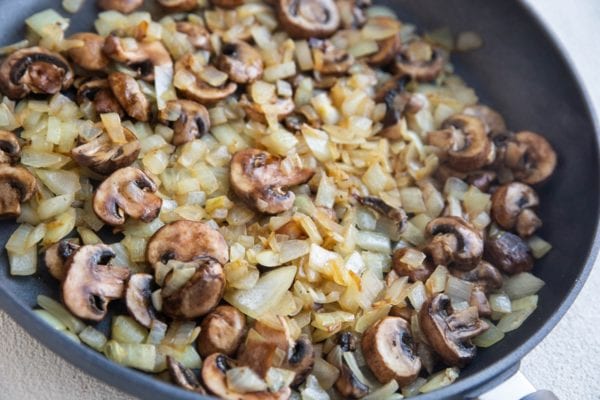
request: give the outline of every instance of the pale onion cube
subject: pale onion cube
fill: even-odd
[[[103,350],[107,358],[119,364],[148,372],[153,372],[155,369],[155,363],[157,356],[157,350],[154,345],[133,343],[120,343],[111,339]]]
[[[75,227],[76,219],[76,211],[74,208],[70,208],[63,213],[58,215],[54,219],[47,223],[46,228],[47,228],[45,236],[43,242],[44,245],[50,245],[58,242],[63,238],[69,234]]]
[[[323,175],[320,182],[315,200],[315,205],[327,208],[333,208],[335,201],[337,192],[337,188],[333,179],[324,174]]]
[[[38,207],[38,214],[41,219],[45,220],[56,216],[67,211],[71,206],[74,200],[73,192],[68,194],[61,195],[43,200],[40,201]]]
[[[314,65],[311,50],[306,40],[295,41],[295,54],[296,60],[301,71],[309,71],[313,69]]]
[[[54,329],[60,331],[66,330],[67,328],[61,321],[45,310],[41,309],[35,309],[37,310],[33,310],[33,313]]]
[[[14,254],[24,254],[30,249],[27,247],[25,247],[28,237],[34,229],[34,227],[28,224],[21,224],[12,234],[8,240],[5,246],[6,250]]]
[[[277,80],[289,78],[296,74],[296,65],[294,61],[290,61],[288,62],[282,63],[270,66],[264,69],[263,75],[263,79],[269,82],[276,82]]]
[[[36,169],[35,173],[46,187],[56,195],[60,195],[78,193],[81,189],[81,185],[79,180],[79,176],[75,171],[55,170]]]
[[[14,276],[27,276],[35,274],[37,269],[37,260],[38,256],[36,247],[34,246],[27,249],[23,254],[18,254],[8,251],[8,256],[10,268],[10,274]]]
[[[424,203],[422,193],[420,189],[416,187],[408,187],[400,189],[400,197],[402,204],[404,210],[409,213],[423,213],[427,211],[427,208]]]
[[[503,287],[503,289],[511,299],[516,299],[535,294],[545,285],[544,281],[527,272],[521,272],[523,273],[516,274],[505,280]]]
[[[123,128],[121,124],[121,120],[118,113],[109,113],[101,114],[100,117],[103,125],[108,135],[113,143],[118,144],[123,144],[127,143]]]
[[[333,159],[333,155],[330,147],[329,146],[329,137],[325,131],[313,128],[306,124],[302,126],[301,131],[303,135],[305,141],[315,158],[322,162],[326,162]]]
[[[84,330],[79,333],[79,337],[82,342],[97,351],[102,352],[107,342],[106,336],[101,332],[90,326],[87,326]]]
[[[38,36],[43,37],[48,34],[50,28],[54,26],[58,28],[63,31],[67,29],[69,25],[69,19],[63,17],[52,9],[47,9],[32,15],[25,20],[26,25],[35,32]]]
[[[537,259],[544,257],[552,248],[552,245],[538,236],[533,236],[528,240],[528,244],[532,252],[533,256]]]

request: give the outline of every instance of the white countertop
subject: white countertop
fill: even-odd
[[[600,400],[600,316],[596,304],[599,298],[597,291],[600,286],[600,262],[596,261],[596,266],[579,297],[567,314],[550,335],[522,361],[522,370],[535,386],[552,390],[563,400]],[[75,368],[38,343],[4,313],[0,312],[0,399],[39,400],[98,400],[102,399],[121,400],[134,400],[131,396],[126,395]],[[528,0],[553,27],[578,67],[579,72],[588,86],[595,107],[600,115],[600,82],[597,71],[600,65],[600,55],[597,49],[600,42],[600,2],[593,0],[575,0],[567,4],[560,0]]]

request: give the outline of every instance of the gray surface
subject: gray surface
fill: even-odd
[[[600,369],[600,335],[596,334],[600,326],[600,314],[594,310],[594,289],[600,285],[600,270],[596,267],[576,303],[557,327],[523,362],[523,371],[537,387],[553,389],[561,399],[600,399],[600,381],[597,376]],[[72,400],[87,399],[132,399],[75,369],[36,342],[0,310],[0,356],[2,360],[0,367],[0,399],[51,399]],[[600,3],[593,0],[578,0],[567,7],[559,0],[530,1],[551,24],[577,64],[579,72],[587,83],[596,109],[600,111],[600,83],[597,78],[596,70],[600,64],[600,57],[595,51],[600,39],[600,28],[596,25],[600,17]]]

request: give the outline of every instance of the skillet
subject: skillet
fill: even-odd
[[[472,398],[503,381],[518,369],[519,360],[547,335],[571,305],[589,273],[598,250],[599,184],[598,126],[583,88],[565,56],[543,24],[524,2],[513,0],[418,0],[374,1],[394,8],[402,19],[425,29],[447,26],[454,32],[473,30],[482,36],[486,46],[474,52],[454,55],[452,60],[458,71],[481,97],[481,101],[500,111],[514,130],[530,129],[546,136],[558,152],[559,166],[551,180],[538,190],[541,198],[540,214],[545,224],[539,234],[554,245],[553,250],[536,265],[534,273],[547,283],[540,293],[538,309],[519,329],[508,334],[504,340],[488,349],[480,350],[473,363],[461,372],[461,377],[455,384],[430,394],[415,398],[422,400]],[[202,399],[198,395],[187,392],[142,373],[114,364],[87,347],[76,344],[40,321],[31,311],[39,293],[58,298],[58,285],[42,268],[36,276],[12,278],[8,274],[8,264],[6,254],[0,256],[0,306],[39,341],[87,373],[138,397],[146,399]],[[24,32],[24,19],[35,12],[51,7],[64,14],[58,0],[1,1],[0,18],[0,44],[7,44],[22,39]],[[97,13],[94,0],[87,0],[82,10],[75,16],[71,16],[71,31],[89,30]],[[17,225],[6,220],[0,224],[0,242],[3,246]]]

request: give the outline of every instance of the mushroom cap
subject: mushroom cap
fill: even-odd
[[[408,253],[418,251],[412,248],[400,248],[395,250],[392,256],[392,266],[395,272],[400,276],[408,276],[411,282],[420,281],[425,282],[433,272],[434,269],[431,263],[426,260],[419,266],[412,266],[403,261],[404,256]]]
[[[222,47],[221,53],[217,59],[216,64],[219,69],[228,74],[230,79],[235,82],[242,84],[250,83],[260,78],[263,72],[263,63],[261,55],[254,47],[243,41],[232,41],[234,42],[224,43]]]
[[[134,11],[143,5],[143,0],[97,0],[98,8],[105,10],[113,10],[121,12],[121,13],[128,14]]]
[[[503,278],[501,273],[498,269],[488,262],[481,260],[475,268],[469,271],[465,271],[454,269],[450,270],[451,274],[459,278],[460,279],[474,283],[476,287],[480,287],[487,293],[501,288],[503,284]]]
[[[139,77],[150,82],[154,80],[154,67],[164,66],[172,67],[173,62],[168,51],[160,41],[142,42],[136,42],[136,49],[124,49],[120,38],[111,33],[105,40],[103,50],[106,55],[115,61],[126,64],[127,66],[137,72]]]
[[[107,135],[101,135],[88,142],[71,149],[71,154],[74,160],[80,165],[86,167],[95,172],[102,175],[108,175],[119,169],[130,166],[137,158],[141,149],[140,143],[135,135],[128,128],[123,128],[125,137],[129,141],[124,144],[119,144],[113,143]]]
[[[509,142],[506,149],[505,162],[508,167],[512,169],[516,179],[530,185],[538,184],[547,180],[555,170],[557,162],[557,155],[548,140],[536,133],[528,131],[523,131],[515,134],[513,142]]]
[[[102,182],[96,190],[93,200],[93,209],[97,216],[107,224],[115,226],[124,224],[126,215],[134,219],[138,219],[144,222],[150,222],[158,216],[163,200],[155,194],[157,187],[153,180],[140,169],[133,167],[125,167],[114,172]]]
[[[527,185],[519,182],[511,182],[501,186],[492,194],[492,201],[491,214],[497,224],[504,229],[511,230],[517,225],[517,221],[522,213],[526,210],[539,204],[539,199],[534,189]]]
[[[207,314],[215,308],[219,303],[224,293],[225,287],[225,275],[221,264],[211,257],[203,257],[193,261],[198,264],[194,275],[179,289],[174,293],[167,296],[163,296],[163,306],[162,311],[167,315],[173,318],[184,319],[193,319]],[[165,283],[170,277],[169,273],[165,279]]]
[[[344,49],[336,48],[334,44],[329,40],[323,40],[314,38],[310,38],[308,42],[313,52],[313,57],[315,60],[314,70],[324,75],[341,75],[346,73],[355,63],[354,57],[353,57]]]
[[[108,311],[107,307],[109,301],[123,297],[125,281],[129,276],[129,269],[124,267],[108,266],[109,261],[116,255],[110,247],[103,244],[82,246],[71,255],[67,261],[67,267],[68,271],[62,285],[62,295],[65,306],[77,317],[89,320],[98,321],[102,320]]]
[[[88,101],[93,102],[96,113],[100,114],[113,112],[118,114],[122,119],[125,115],[125,112],[111,90],[107,79],[93,79],[80,85],[77,92],[77,101],[80,105]]]
[[[6,57],[0,66],[0,90],[13,101],[26,97],[29,93],[54,94],[68,88],[72,85],[74,77],[73,71],[67,60],[59,54],[52,52],[41,47],[33,47],[18,50]]]
[[[56,279],[61,282],[65,279],[67,272],[67,259],[81,246],[68,240],[61,240],[61,241],[52,245],[45,251],[44,260],[49,273]]]
[[[338,8],[333,0],[305,0],[301,1],[291,0],[277,0],[277,14],[280,24],[292,38],[298,39],[323,38],[331,36],[338,28],[341,21]]]
[[[447,119],[442,125],[442,129],[449,129],[457,131],[465,137],[462,143],[454,142],[452,146],[448,151],[448,161],[451,166],[457,170],[463,172],[467,172],[479,169],[494,160],[490,160],[490,153],[494,150],[491,142],[487,136],[485,125],[477,118],[468,116],[463,114],[458,114]]]
[[[421,330],[434,350],[446,364],[452,366],[463,367],[475,357],[476,348],[469,339],[478,335],[487,329],[487,324],[479,319],[477,307],[471,307],[459,312],[451,313],[451,305],[449,297],[444,294],[439,294],[425,302],[418,314]]]
[[[446,57],[440,48],[434,48],[424,41],[420,40],[415,40],[404,45],[397,54],[395,65],[395,72],[401,75],[405,75],[418,81],[431,81],[437,78],[442,71],[446,62]],[[428,55],[428,57],[423,57],[423,55]]]
[[[367,364],[380,383],[386,383],[393,379],[397,381],[401,387],[407,385],[415,380],[421,369],[421,361],[417,354],[408,323],[402,318],[388,316],[378,321],[367,330],[363,336],[361,343],[362,350]]]
[[[8,131],[0,130],[0,163],[5,164],[13,164],[17,162],[20,156],[21,148],[19,140],[15,134]]]
[[[202,357],[206,357],[214,353],[221,353],[230,356],[234,355],[241,343],[246,331],[246,320],[244,315],[234,307],[226,305],[219,306],[204,318],[201,324],[201,330],[197,340],[197,348],[199,353]]]
[[[140,86],[134,78],[124,73],[118,72],[113,72],[108,77],[108,82],[113,93],[119,103],[129,116],[139,121],[145,122],[149,120],[150,106],[148,100],[141,90]]]
[[[488,237],[485,242],[485,259],[501,270],[505,273],[510,275],[531,270],[534,264],[534,260],[529,247],[520,237],[509,232],[502,232],[496,235]]]
[[[172,100],[167,102],[166,107],[160,111],[158,117],[160,121],[169,125],[174,130],[174,134],[172,143],[177,146],[184,144],[193,140],[200,138],[209,131],[211,126],[209,114],[206,107],[196,102],[188,100]]]
[[[243,4],[245,0],[211,0],[211,3],[217,7],[226,8],[234,8]]]
[[[0,218],[10,218],[19,216],[21,211],[20,204],[29,200],[37,190],[37,180],[28,170],[20,166],[12,166],[8,164],[0,164]]]
[[[147,328],[151,327],[152,321],[156,319],[155,311],[151,299],[152,292],[151,287],[154,279],[152,275],[143,273],[137,273],[130,276],[125,291],[125,302],[130,315],[139,323]]]
[[[226,264],[229,259],[229,251],[227,243],[222,235],[219,231],[204,223],[193,221],[181,220],[166,225],[160,228],[149,240],[146,251],[146,258],[149,264],[152,266],[159,262],[165,263],[172,259],[184,262],[189,262],[205,256],[211,257],[218,261],[222,265]]]
[[[288,358],[282,367],[294,371],[295,375],[294,379],[291,384],[292,387],[296,387],[303,383],[308,375],[312,372],[315,360],[315,351],[311,340],[306,336],[304,335],[297,339],[292,348],[288,350]]]
[[[219,87],[215,87],[203,81],[198,73],[194,56],[191,54],[186,54],[178,60],[175,65],[175,75],[186,76],[186,82],[189,78],[193,83],[184,87],[177,87],[183,96],[206,105],[212,105],[226,98],[234,93],[237,89],[237,84],[233,82],[227,81]]]
[[[430,240],[425,250],[432,258],[436,265],[443,265],[464,270],[469,270],[475,268],[481,259],[484,249],[482,236],[472,225],[463,219],[458,217],[439,217],[429,222],[426,227],[426,232],[427,236]]]
[[[71,36],[68,40],[79,40],[83,42],[82,47],[75,47],[68,50],[67,54],[73,63],[84,69],[91,71],[99,71],[104,69],[109,65],[110,61],[108,57],[104,54],[103,49],[105,40],[104,37],[94,33],[88,32],[80,32]]]
[[[399,34],[395,34],[387,38],[377,41],[379,49],[376,53],[372,54],[366,59],[367,63],[373,66],[383,66],[391,63],[395,58],[402,47],[402,41]],[[399,22],[394,18],[386,16],[376,16],[369,19],[369,25],[375,24],[385,29],[392,29],[395,27],[399,27]]]
[[[192,11],[198,7],[198,0],[158,0],[158,2],[162,8],[169,12],[188,12]]]
[[[191,369],[187,368],[180,363],[174,358],[170,356],[167,356],[167,365],[170,376],[174,383],[183,388],[190,391],[198,393],[202,395],[206,395],[206,391],[200,382],[197,376]]]
[[[481,104],[469,106],[462,111],[463,114],[470,116],[475,117],[481,120],[484,124],[488,133],[493,134],[503,132],[507,130],[506,124],[501,114],[489,107]]]
[[[295,198],[294,193],[286,190],[286,188],[307,182],[314,174],[313,169],[303,168],[295,168],[290,171],[284,171],[281,165],[281,159],[263,150],[248,148],[235,153],[230,164],[230,184],[236,194],[250,206],[261,212],[268,214],[278,214],[291,208]]]

